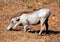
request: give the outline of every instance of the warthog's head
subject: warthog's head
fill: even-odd
[[[14,29],[19,23],[20,19],[20,17],[14,17],[16,18],[12,18],[10,23],[7,29],[8,30]]]

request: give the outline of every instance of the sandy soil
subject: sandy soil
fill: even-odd
[[[60,9],[56,3],[49,3],[51,4],[45,3],[43,1],[43,3],[39,1],[29,1],[25,2],[27,1],[17,0],[0,0],[0,42],[60,42]],[[9,24],[11,18],[15,15],[16,15],[16,13],[20,12],[20,13],[24,11],[28,11],[29,12],[34,11],[34,9],[39,9],[40,8],[49,8],[51,10],[51,14],[49,18],[48,25],[49,23],[49,32],[48,30],[49,33],[47,35],[43,34],[43,36],[38,36],[37,34],[39,33],[35,32],[31,33],[33,32],[26,32],[22,31],[22,28],[21,30],[22,26],[17,26],[16,29],[18,30],[8,31],[6,29]],[[36,25],[30,25],[29,28],[36,31],[40,30],[40,24]],[[44,32],[45,32],[45,31],[44,30]]]

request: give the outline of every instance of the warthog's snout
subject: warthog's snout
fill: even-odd
[[[12,30],[14,26],[14,25],[10,23],[8,27],[7,26],[7,30]]]
[[[7,30],[12,30],[12,28],[7,28]]]
[[[14,24],[10,23],[10,24],[7,28],[7,30],[11,30],[16,28],[15,27],[18,25],[16,24]]]

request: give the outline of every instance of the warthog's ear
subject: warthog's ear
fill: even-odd
[[[15,20],[18,21],[21,19],[19,18],[17,19]]]

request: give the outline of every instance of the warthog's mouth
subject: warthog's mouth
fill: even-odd
[[[7,28],[7,30],[12,30],[12,28]]]
[[[8,29],[11,30],[12,30],[12,28]]]

